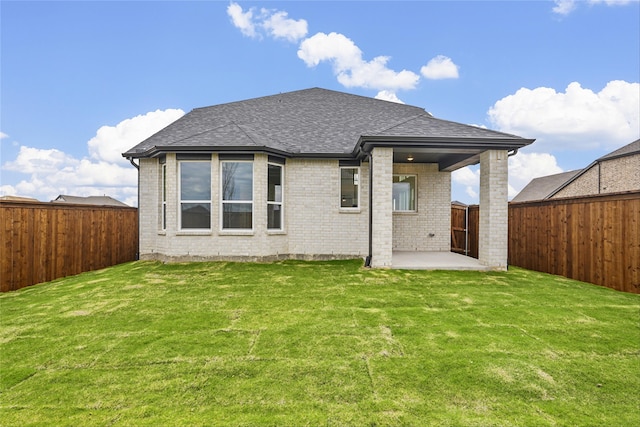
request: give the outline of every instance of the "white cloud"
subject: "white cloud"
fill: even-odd
[[[587,1],[591,4],[604,4],[608,6],[620,6],[629,4],[633,2],[633,1],[638,2],[638,0],[589,0]]]
[[[459,68],[450,58],[443,55],[438,55],[421,68],[421,73],[425,78],[434,80],[439,79],[457,79],[459,76],[458,70]]]
[[[267,14],[267,16],[264,20],[262,25],[272,37],[285,39],[291,42],[296,42],[306,36],[308,31],[307,26],[307,21],[303,19],[297,20],[288,18],[287,12],[281,11],[276,11],[269,15],[269,12],[263,9]]]
[[[124,120],[115,126],[103,126],[97,131],[95,136],[89,140],[88,145],[89,153],[92,159],[124,165],[129,165],[129,162],[121,156],[121,154],[172,122],[184,115],[184,111],[177,109],[168,109],[163,111],[159,110]]]
[[[76,158],[57,149],[42,149],[25,146],[21,146],[16,159],[5,163],[3,169],[31,175],[14,185],[0,185],[0,195],[11,195],[32,197],[45,201],[52,200],[60,194],[67,194],[79,196],[108,195],[132,205],[137,205],[137,171],[120,154],[179,118],[185,113],[181,110],[170,109],[163,111],[156,111],[124,120],[115,126],[102,126],[87,144],[90,156],[80,159]]]
[[[257,35],[255,26],[253,22],[253,8],[244,13],[242,7],[236,3],[231,3],[227,8],[227,14],[231,17],[233,25],[241,31],[243,35],[250,37],[256,37]]]
[[[502,131],[536,139],[536,147],[546,150],[557,149],[586,150],[601,147],[617,147],[638,138],[640,134],[640,84],[621,81],[611,81],[599,93],[583,87],[578,82],[570,83],[564,92],[557,92],[551,88],[540,87],[533,89],[522,88],[515,93],[496,102],[488,112],[489,119],[496,128]]]
[[[370,61],[364,61],[362,52],[354,42],[342,34],[333,32],[329,34],[318,33],[311,37],[304,40],[300,45],[297,56],[304,61],[308,67],[313,67],[324,61],[330,62],[339,82],[347,87],[358,87],[383,90],[414,89],[419,80],[419,76],[411,71],[405,70],[397,72],[386,67],[389,57],[379,56]]]
[[[556,158],[552,154],[546,153],[534,153],[519,153],[513,156],[509,157],[508,163],[509,173],[509,191],[508,195],[510,199],[519,193],[531,180],[535,178],[559,173],[564,171],[558,166]]]
[[[621,6],[629,4],[639,0],[589,0],[586,2],[580,2],[576,0],[554,0],[555,5],[552,9],[553,12],[560,15],[568,15],[576,9],[580,3],[587,3],[590,5],[596,5],[603,4],[607,6]]]
[[[77,164],[77,160],[57,149],[39,149],[25,146],[21,146],[18,155],[14,161],[9,161],[4,164],[3,169],[24,173],[53,173],[57,171]]]
[[[465,189],[465,193],[469,196],[473,203],[477,203],[479,199],[478,195],[480,171],[478,166],[468,166],[452,172],[452,181],[454,185],[457,184],[462,185]]]
[[[558,165],[555,157],[548,153],[523,153],[521,152],[508,158],[508,198],[511,199],[517,194],[534,178],[555,174],[563,171]],[[452,172],[452,180],[453,184],[460,185],[464,187],[466,193],[474,203],[478,203],[479,197],[480,165],[473,165]]]
[[[5,134],[6,133],[0,131],[0,140],[4,139],[9,137],[9,135]]]
[[[401,102],[395,93],[399,90],[410,90],[415,89],[420,79],[420,75],[410,70],[396,71],[388,67],[390,56],[380,55],[366,61],[361,50],[354,41],[342,34],[335,32],[326,33],[320,32],[306,39],[309,24],[303,19],[291,19],[285,11],[251,8],[245,11],[239,4],[232,2],[227,8],[227,13],[231,18],[233,25],[248,37],[259,38],[266,36],[276,39],[283,39],[293,42],[301,41],[297,55],[309,67],[314,67],[323,62],[331,63],[337,81],[347,88],[354,87],[379,90],[377,98]],[[449,58],[440,54],[421,69],[422,74],[428,79],[439,79],[458,78],[458,66]]]
[[[553,12],[562,15],[567,15],[573,11],[576,7],[576,0],[554,0],[555,5],[552,9]]]
[[[378,93],[375,97],[377,99],[393,102],[397,103],[404,104],[404,102],[398,98],[395,92],[386,90],[383,90]]]
[[[231,3],[227,8],[227,13],[231,19],[234,26],[239,29],[243,35],[254,38],[262,37],[262,32],[276,39],[284,39],[292,42],[296,42],[306,36],[308,31],[307,26],[307,21],[303,19],[295,20],[288,17],[288,13],[284,11],[276,11],[263,8],[257,13],[254,7],[244,11],[240,5],[236,3]]]

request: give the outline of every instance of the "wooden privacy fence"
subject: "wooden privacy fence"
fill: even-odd
[[[640,192],[593,196],[580,198],[549,200],[534,202],[511,203],[509,207],[509,264],[533,270],[555,274],[628,292],[640,293]]]
[[[138,213],[137,208],[53,203],[0,201],[0,291],[5,292],[79,273],[103,268],[136,259],[138,247]]]
[[[640,192],[610,194],[568,199],[559,199],[509,204],[508,264],[533,270],[554,274],[627,292],[640,293]],[[465,249],[464,229],[468,229],[467,246],[467,255],[478,258],[479,206],[473,205],[468,207],[452,205],[452,251],[464,253]],[[468,213],[468,222],[463,216]]]

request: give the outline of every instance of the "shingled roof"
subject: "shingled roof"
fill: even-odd
[[[543,200],[567,182],[583,171],[582,169],[566,172],[535,178],[526,185],[512,200],[512,202],[521,202]]]
[[[640,139],[639,139],[599,158],[583,169],[577,170],[536,178],[529,182],[512,200],[512,202],[523,202],[549,199],[563,189],[586,173],[600,162],[607,161],[623,157],[640,154]]]
[[[517,149],[534,141],[512,135],[435,118],[423,108],[318,88],[303,90],[195,109],[123,154],[127,158],[153,157],[169,152],[238,151],[266,152],[291,157],[326,157],[343,158],[356,157],[366,143],[398,145],[404,142],[425,144],[432,148],[437,146],[452,147],[463,143],[498,149]]]

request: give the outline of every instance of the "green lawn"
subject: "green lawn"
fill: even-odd
[[[150,262],[130,263],[0,295],[0,425],[66,425],[81,426],[184,425],[381,426],[385,425],[536,426],[640,426],[640,297],[554,276],[513,268],[504,273],[365,270],[361,261],[332,262],[286,262],[270,264],[200,263],[168,265]]]

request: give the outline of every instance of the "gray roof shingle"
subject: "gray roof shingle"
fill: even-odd
[[[128,207],[130,206],[120,201],[109,196],[81,196],[59,195],[57,198],[51,201],[53,203],[62,203],[83,204],[87,205],[108,206],[115,206]]]
[[[640,153],[640,139],[637,140],[626,145],[620,148],[597,159],[597,161],[610,160],[614,158]]]
[[[148,157],[163,152],[176,152],[181,150],[214,149],[250,149],[280,152],[287,155],[334,156],[352,154],[361,137],[424,138],[469,138],[487,140],[497,139],[511,141],[516,148],[533,142],[516,136],[476,127],[433,118],[423,108],[318,88],[308,89],[195,109],[123,154],[126,157]]]
[[[512,202],[521,202],[543,200],[564,184],[584,170],[581,169],[577,170],[550,175],[536,178],[529,182],[512,200]]]
[[[631,155],[640,154],[640,139],[637,140],[618,149],[599,158],[583,169],[572,171],[536,178],[527,184],[512,200],[514,202],[521,202],[539,200],[543,200],[556,194],[600,162],[605,161],[612,160],[617,158]]]

